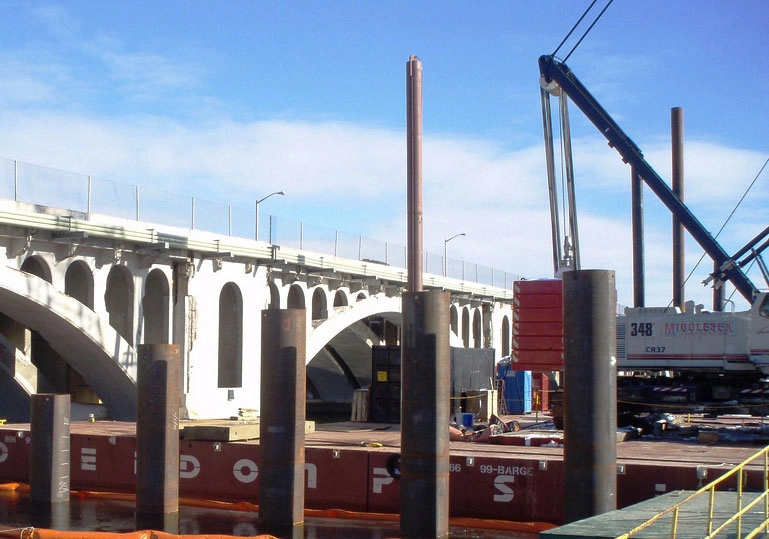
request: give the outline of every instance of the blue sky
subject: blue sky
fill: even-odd
[[[544,166],[537,58],[552,52],[590,2],[586,1],[430,2],[357,1],[321,2],[148,2],[3,2],[0,15],[6,23],[0,46],[0,157],[147,186],[251,208],[254,200],[281,188],[288,194],[265,203],[263,213],[405,245],[405,64],[412,53],[422,59],[424,71],[424,249],[442,255],[444,239],[462,231],[467,235],[451,241],[449,255],[532,278],[552,276],[549,214]],[[670,177],[670,107],[684,108],[686,200],[694,214],[715,234],[769,155],[769,73],[767,69],[769,4],[764,1],[616,0],[567,63],[666,179]],[[571,111],[583,267],[615,269],[620,302],[631,303],[629,170],[574,106]],[[647,304],[666,304],[671,300],[669,214],[646,192]],[[764,173],[718,240],[732,253],[768,224],[769,172]],[[698,284],[709,272],[708,263],[699,266],[687,284],[686,297],[710,305],[710,291]],[[693,268],[702,251],[691,240],[687,244],[687,272]],[[576,43],[573,37],[560,52],[562,56]]]

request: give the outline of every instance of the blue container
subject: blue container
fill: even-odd
[[[507,368],[504,373],[504,383],[505,381],[504,395],[509,414],[520,414],[531,413],[532,409],[532,371],[518,371]]]
[[[461,425],[468,428],[473,428],[474,422],[474,414],[472,413],[462,413],[460,414],[461,420]]]

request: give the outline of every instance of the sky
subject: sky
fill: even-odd
[[[537,59],[553,52],[590,4],[589,0],[427,1],[135,1],[127,2],[70,0],[66,2],[0,2],[0,17],[5,22],[0,50],[0,157],[252,209],[256,200],[281,189],[287,194],[261,203],[261,213],[402,245],[406,245],[406,62],[414,54],[423,64],[423,242],[425,251],[472,262],[529,278],[551,278],[554,273]],[[692,212],[731,254],[769,225],[769,170],[758,174],[769,156],[769,37],[769,4],[764,0],[644,0],[615,0],[569,56],[567,65],[638,146],[663,179],[670,181],[670,109],[683,108],[685,200]],[[574,105],[570,113],[582,269],[614,270],[620,304],[632,305],[630,170]],[[644,196],[646,305],[668,305],[672,300],[670,214],[647,188]],[[694,240],[686,239],[686,298],[711,306],[711,289],[700,284],[713,267]],[[599,1],[557,54],[564,59],[606,2]],[[759,288],[768,287],[755,268],[748,273]],[[736,293],[737,309],[746,306]]]

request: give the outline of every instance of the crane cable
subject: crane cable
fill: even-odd
[[[568,237],[570,233],[568,222],[570,215],[570,209],[568,205],[566,190],[566,166],[564,153],[564,148],[563,123],[560,116],[560,106],[558,110],[559,120],[558,124],[559,130],[559,151],[560,173],[561,202],[562,210],[562,216],[561,231],[564,237]],[[569,259],[569,253],[564,250],[562,258]],[[566,99],[566,96],[561,92],[560,99]],[[562,259],[559,263],[563,263]]]
[[[567,221],[568,217],[566,208],[567,204],[565,178],[566,174],[564,168],[564,146],[562,122],[559,122],[560,136],[561,143],[559,149],[560,153],[561,173],[561,195],[563,203],[563,220],[562,227],[564,236],[568,238],[567,231],[571,232],[569,223]],[[581,43],[603,15],[614,0],[608,0],[607,4],[595,18],[568,53],[563,60],[564,64],[571,55]],[[577,21],[558,45],[551,55],[554,58],[557,53],[586,17],[598,0],[593,0]],[[564,257],[568,258],[570,254],[564,251]],[[565,99],[566,95],[561,95],[561,99]],[[572,242],[575,238],[570,238]]]
[[[613,0],[609,0],[601,11],[585,31],[568,53],[561,62],[565,63],[571,55],[581,43],[613,2]],[[588,14],[595,4],[597,0],[593,0],[578,20],[559,44],[553,52],[551,56],[555,57],[556,54]]]
[[[591,3],[578,20],[573,26],[567,34],[562,40],[553,52],[551,56],[555,57],[556,54],[564,44],[566,41],[576,29],[592,8],[597,0],[593,0]]]
[[[769,163],[769,158],[767,158],[751,182],[721,226],[713,239],[717,239],[720,234],[734,215],[753,187]],[[703,260],[707,253],[703,253],[697,262],[687,276],[681,286],[685,285],[692,276],[699,265]],[[727,299],[730,300],[737,290],[735,288],[731,293]],[[750,266],[752,268],[752,262]],[[672,300],[670,305],[672,305]]]
[[[753,180],[722,225],[714,237],[715,240],[723,230],[756,182],[769,162],[768,157]],[[614,0],[608,0],[605,6],[588,27],[568,53],[561,62],[564,64],[607,10]],[[555,49],[551,56],[554,57],[591,10],[595,4],[597,0],[593,0]],[[706,255],[704,252],[682,284],[682,286],[686,284]],[[561,181],[563,190],[563,169]],[[729,299],[734,295],[735,291],[730,294]],[[563,157],[562,160],[562,169],[563,167]]]
[[[737,210],[755,184],[758,179],[761,175],[769,162],[769,157],[764,162],[760,168],[758,172],[733,209],[716,235],[717,238],[718,236]],[[732,296],[737,292],[735,288],[727,299],[731,300]],[[756,261],[756,258],[750,264],[748,271],[750,270]]]

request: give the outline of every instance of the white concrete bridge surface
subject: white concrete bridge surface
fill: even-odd
[[[136,412],[136,345],[174,343],[182,347],[182,413],[191,418],[235,417],[242,410],[258,410],[260,393],[261,310],[275,308],[307,308],[307,400],[334,403],[350,402],[354,389],[371,384],[371,346],[400,343],[401,295],[407,284],[405,257],[394,256],[402,250],[378,242],[379,252],[367,251],[370,241],[357,237],[357,249],[341,245],[338,233],[311,246],[300,233],[299,242],[278,239],[271,215],[263,227],[256,226],[257,210],[249,218],[233,220],[233,207],[217,207],[222,227],[200,230],[199,200],[183,205],[188,221],[171,211],[168,200],[179,195],[160,196],[122,185],[106,187],[92,178],[6,161],[0,179],[0,272],[0,392],[0,418],[19,420],[29,413],[29,395],[35,392],[64,392],[72,395],[73,413],[131,420]],[[450,290],[451,346],[495,349],[497,359],[510,353],[514,275],[462,263],[458,265],[439,258],[441,263],[434,273],[427,259],[424,287]],[[123,192],[117,203],[98,204],[98,193]],[[251,222],[249,233],[233,234],[234,223]],[[118,210],[133,206],[128,216]],[[202,214],[212,220],[210,208]]]

